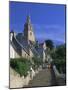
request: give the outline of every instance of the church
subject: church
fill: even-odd
[[[10,33],[10,58],[20,58],[25,57],[23,58],[31,59],[33,57],[40,57],[43,61],[44,62],[45,61],[46,53],[46,46],[45,42],[41,43],[38,43],[36,40],[35,33],[34,35],[33,29],[30,18],[30,16],[27,16],[26,21],[24,25],[24,31],[21,33],[16,33],[12,30]]]

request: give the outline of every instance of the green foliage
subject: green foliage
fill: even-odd
[[[66,50],[65,45],[61,45],[57,47],[56,51],[57,57],[61,58],[65,58],[66,54],[65,56],[66,52]]]
[[[51,40],[46,40],[45,42],[47,47],[50,48],[51,51],[54,47],[53,41]]]
[[[30,69],[31,64],[30,61],[24,58],[19,58],[21,59],[15,58],[17,59],[11,59],[10,61],[10,65],[14,70],[20,74],[20,76],[25,75],[23,76],[27,76],[27,73]]]
[[[66,61],[63,59],[56,59],[55,58],[54,63],[59,71],[60,72],[66,73],[66,69],[65,71],[66,65]]]
[[[42,60],[41,59],[37,57],[33,57],[32,59],[34,63],[33,68],[34,70],[38,68],[42,63]]]
[[[51,53],[52,59],[53,57],[53,62],[56,66],[60,73],[61,72],[66,73],[66,50],[65,45],[61,45],[57,47],[56,47],[55,51]]]
[[[30,60],[23,58],[19,58],[11,59],[10,61],[10,65],[16,72],[20,74],[20,76],[25,75],[23,76],[27,76],[28,73],[26,72],[30,71],[30,67],[34,67],[33,68],[35,71],[39,66],[40,65],[42,64],[42,60],[39,60],[41,59],[37,57],[33,57],[32,60],[34,63],[33,65]]]

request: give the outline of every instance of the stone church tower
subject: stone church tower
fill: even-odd
[[[30,16],[27,16],[26,23],[24,25],[24,36],[25,40],[29,41],[30,39],[30,41],[35,43],[35,37],[31,23],[30,18]]]

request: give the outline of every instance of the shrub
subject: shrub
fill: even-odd
[[[51,55],[53,59],[53,62],[56,66],[60,73],[61,72],[66,73],[66,50],[65,45],[61,45],[57,47],[54,53],[53,51]]]
[[[42,66],[42,60],[41,59],[37,57],[33,57],[32,59],[34,63],[34,65],[32,66],[34,70],[37,69],[41,64]]]
[[[20,74],[20,76],[25,75],[23,76],[27,76],[28,73],[27,73],[30,69],[31,65],[30,61],[24,58],[19,58],[21,59],[15,58],[17,59],[11,59],[10,61],[10,65],[14,70]]]

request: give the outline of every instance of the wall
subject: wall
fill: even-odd
[[[43,49],[43,62],[45,62],[45,51]]]
[[[33,51],[32,53],[31,49],[29,49],[29,54],[31,58],[34,56]]]
[[[11,68],[10,69],[10,88],[20,88],[25,86],[28,85],[29,81],[32,80],[35,75],[35,73],[33,69],[31,67],[32,72],[28,72],[27,78],[26,76],[24,79],[24,76],[20,77],[20,75]]]
[[[10,45],[10,58],[15,58],[15,52],[11,44]]]
[[[61,86],[62,85],[66,85],[66,78],[65,74],[63,74],[59,73],[59,72],[56,67],[57,66],[53,65],[53,69],[56,79],[57,84]]]
[[[34,42],[35,42],[35,38],[34,34],[32,30],[29,30],[28,33],[28,40],[30,40]]]
[[[20,58],[20,57],[14,49],[12,45],[11,44],[10,42],[10,58]]]
[[[22,57],[27,58],[29,58],[29,56],[22,48]]]

